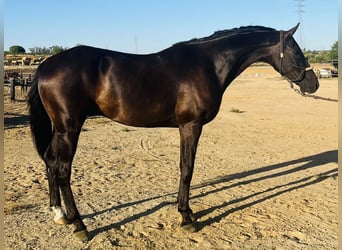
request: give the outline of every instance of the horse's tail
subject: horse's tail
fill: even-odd
[[[33,140],[37,150],[40,157],[43,158],[45,152],[51,141],[53,133],[51,121],[42,103],[38,90],[39,67],[36,72],[35,76],[32,82],[31,81],[31,86],[27,97],[28,107],[29,105],[30,123],[30,127]]]

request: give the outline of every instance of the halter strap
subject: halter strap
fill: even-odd
[[[282,71],[283,61],[285,61],[286,60],[284,54],[284,31],[282,30],[280,30],[280,42],[279,40],[280,46],[280,60],[279,69],[279,73],[286,78],[289,82],[293,82],[297,83],[303,80],[305,76],[305,72],[312,70],[313,70],[313,68],[312,66],[304,68],[296,65],[292,63],[289,62],[287,63],[298,69],[302,70],[302,71],[295,80],[292,80],[285,76],[284,75]]]
[[[284,36],[283,31],[282,29],[280,32],[280,61],[279,72],[282,76],[283,75],[282,70],[283,61],[284,55],[284,50],[283,46],[284,48],[283,40]]]
[[[282,29],[280,32],[280,58],[283,58],[284,56],[283,50],[284,51],[283,45],[284,47],[283,40],[284,36],[283,31]]]

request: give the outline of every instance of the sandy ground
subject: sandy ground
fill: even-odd
[[[84,244],[74,241],[72,237],[73,226],[57,226],[53,222],[49,206],[45,168],[34,149],[29,132],[26,105],[22,100],[12,104],[5,95],[5,163],[4,167],[5,229],[5,249],[239,249],[337,249],[337,79],[324,79],[320,81],[322,87],[314,94],[323,98],[317,99],[297,95],[279,75],[269,68],[248,68],[226,91],[219,114],[213,122],[205,126],[199,145],[191,191],[191,205],[198,220],[195,233],[188,233],[179,228],[180,218],[175,204],[179,178],[179,137],[177,129],[148,129],[128,127],[110,121],[104,118],[94,118],[87,121],[81,134],[77,153],[75,157],[72,176],[72,187],[79,210],[90,233],[91,240]]]

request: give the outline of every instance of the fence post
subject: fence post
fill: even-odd
[[[21,93],[23,96],[24,92],[25,79],[21,79],[20,81]]]
[[[25,79],[24,88],[24,92],[26,93],[28,88],[29,80],[28,78]]]
[[[12,78],[10,81],[10,95],[11,101],[15,101],[15,78]]]

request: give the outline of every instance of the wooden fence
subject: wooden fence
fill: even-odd
[[[5,74],[4,85],[5,89],[6,87],[9,88],[10,97],[11,101],[15,101],[16,99],[16,90],[19,85],[20,88],[20,92],[21,96],[26,95],[27,92],[29,87],[30,87],[33,77],[33,75],[31,74],[18,74],[20,75],[15,74],[10,77],[6,77],[6,75]]]

